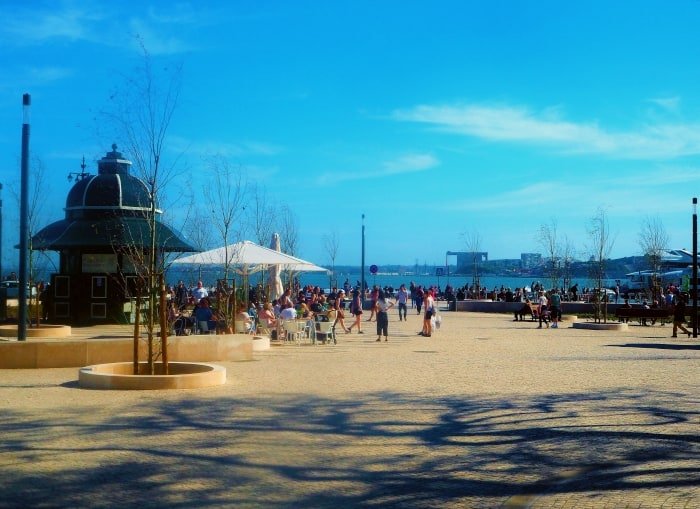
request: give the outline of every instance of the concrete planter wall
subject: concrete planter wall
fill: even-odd
[[[0,369],[23,369],[69,367],[79,367],[89,365],[119,362],[128,362],[133,360],[133,340],[128,338],[117,338],[113,339],[21,341],[0,342]],[[251,335],[237,334],[223,335],[170,336],[169,341],[169,361],[192,362],[238,361],[253,360],[253,341]],[[147,344],[141,340],[139,358],[144,359],[147,352]]]
[[[145,363],[139,365],[139,375],[133,375],[133,363],[129,362],[95,365],[82,368],[79,372],[79,386],[83,388],[109,390],[150,390],[189,389],[223,385],[226,381],[226,371],[222,366],[202,363],[183,363],[175,362],[169,363],[169,375],[163,374],[163,363],[155,363],[155,375],[145,374],[147,367]]]

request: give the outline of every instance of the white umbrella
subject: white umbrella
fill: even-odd
[[[298,272],[316,272],[321,271],[328,272],[328,270],[312,263],[259,245],[249,241],[242,241],[237,243],[184,257],[174,260],[172,264],[211,265],[223,265],[227,264],[235,266],[239,274],[250,274],[264,269],[272,265],[279,265],[282,270],[290,270]]]
[[[274,264],[269,267],[268,279],[267,283],[268,287],[268,295],[270,301],[275,300],[282,296],[284,290],[281,278],[281,272],[280,265]],[[271,245],[270,248],[278,252],[281,252],[280,239],[279,234],[274,233],[272,237]]]

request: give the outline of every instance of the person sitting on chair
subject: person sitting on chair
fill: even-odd
[[[214,313],[210,306],[210,303],[208,297],[203,297],[200,301],[194,311],[195,318],[198,326],[207,325],[207,331],[212,331],[216,330],[217,321]]]
[[[624,309],[631,309],[632,307],[629,302],[629,299],[624,299],[624,304],[621,306],[620,307]],[[623,323],[627,323],[629,322],[629,318],[626,317],[622,317],[618,320]]]
[[[526,298],[526,300],[522,307],[514,313],[514,321],[524,321],[524,316],[522,316],[526,314],[532,318],[533,311],[530,300]]]
[[[277,327],[277,320],[274,313],[272,309],[272,303],[268,302],[264,304],[263,309],[259,312],[258,317],[259,323],[263,326],[268,329],[273,329]]]

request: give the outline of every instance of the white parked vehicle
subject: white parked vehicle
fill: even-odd
[[[6,288],[6,297],[9,298],[15,299],[19,297],[19,281],[13,280],[7,280],[3,281],[0,281],[0,288]],[[36,287],[32,286],[31,289],[31,296],[36,298],[37,292]],[[30,295],[29,284],[27,294]]]

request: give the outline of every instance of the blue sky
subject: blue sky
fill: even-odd
[[[78,170],[84,154],[90,171],[114,140],[101,137],[93,119],[116,86],[143,60],[135,36],[139,36],[158,64],[182,63],[182,93],[165,153],[188,170],[168,192],[175,204],[184,184],[195,191],[208,183],[202,159],[217,154],[242,167],[248,177],[265,186],[268,197],[295,209],[299,227],[299,255],[322,265],[330,262],[322,237],[335,232],[340,242],[336,264],[360,264],[361,213],[366,214],[366,263],[444,263],[446,250],[466,250],[466,238],[478,235],[490,258],[518,258],[521,252],[543,252],[536,235],[540,225],[556,220],[559,238],[567,236],[581,258],[590,253],[587,226],[599,207],[605,209],[614,241],[612,257],[641,254],[639,235],[644,217],[659,217],[674,248],[691,247],[691,198],[699,194],[700,116],[700,2],[692,0],[616,2],[504,1],[296,1],[170,2],[0,1],[4,21],[0,26],[0,180],[4,185],[4,247],[16,243],[17,204],[8,187],[18,183],[23,92],[32,94],[31,153],[41,159],[46,170],[45,223],[62,218],[69,172]],[[6,247],[2,263],[12,265],[16,253]],[[175,224],[182,204],[170,211]]]

